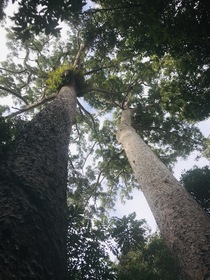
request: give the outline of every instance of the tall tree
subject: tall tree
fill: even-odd
[[[23,128],[10,147],[6,157],[0,164],[0,195],[2,203],[0,207],[1,219],[1,225],[0,238],[1,242],[0,265],[0,271],[1,279],[50,279],[66,279],[67,266],[66,257],[67,219],[66,189],[67,185],[67,171],[69,139],[71,127],[75,120],[77,90],[78,92],[75,70],[72,69],[64,72],[64,79],[60,85],[61,87],[56,98]]]
[[[117,279],[120,280],[127,279],[140,280],[153,279],[176,280],[180,279],[173,259],[162,238],[157,234],[150,235],[148,227],[144,220],[136,220],[136,214],[135,212],[121,218],[113,217],[110,221],[108,229],[112,238],[110,243],[112,246],[111,250],[117,258],[117,263],[116,267],[117,271]]]
[[[210,243],[209,235],[210,227],[210,221],[201,208],[192,198],[160,160],[152,152],[132,127],[132,120],[131,122],[132,110],[128,106],[123,110],[120,126],[118,132],[118,141],[122,144],[135,175],[148,202],[167,245],[170,249],[173,255],[177,261],[184,279],[208,279],[210,272],[210,265],[208,261],[209,257]]]

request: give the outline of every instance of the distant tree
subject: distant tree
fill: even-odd
[[[112,226],[110,230],[110,233],[116,244],[116,247],[120,254],[124,255],[131,251],[135,250],[140,247],[143,247],[146,241],[146,235],[145,220],[136,220],[136,216],[135,212],[126,216],[121,217],[123,218],[118,218],[116,217],[111,219]]]
[[[106,242],[109,237],[108,227],[107,229],[101,222],[99,226],[95,225],[93,220],[87,217],[87,213],[80,206],[74,205],[69,205],[69,218],[68,233],[67,244],[68,266],[68,279],[77,280],[94,279],[101,280],[110,279],[108,280],[116,279],[116,271],[114,268],[114,263],[110,259],[107,248]]]
[[[181,279],[178,273],[175,265],[170,253],[167,248],[164,242],[160,236],[156,236],[151,239],[145,247],[141,250],[136,250],[130,251],[125,255],[120,256],[119,263],[117,267],[118,273],[118,280],[177,280]]]
[[[72,204],[69,209],[69,225],[67,249],[68,255],[68,268],[69,278],[73,280],[86,279],[110,280],[113,279],[121,280],[126,279],[141,280],[176,280],[180,279],[177,272],[174,262],[171,255],[161,237],[157,234],[150,236],[147,224],[144,220],[136,220],[136,214],[134,213],[128,215],[121,218],[114,217],[109,219],[92,221],[86,217],[87,213],[80,207]],[[115,262],[111,261],[107,249],[111,250],[117,259]]]
[[[182,174],[181,178],[181,182],[183,185],[187,190],[195,199],[207,213],[208,214],[210,214],[210,170],[208,166],[206,166],[202,168],[194,167],[195,168],[189,170]]]
[[[176,280],[180,279],[173,259],[162,238],[157,234],[153,235],[152,237],[148,235],[148,229],[144,220],[136,220],[136,216],[134,212],[130,215],[111,219],[111,225],[110,232],[115,245],[113,252],[118,257],[117,267],[117,280],[122,280]]]

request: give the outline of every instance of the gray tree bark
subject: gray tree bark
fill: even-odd
[[[0,163],[0,280],[7,280],[13,279],[17,280],[32,279],[41,280],[48,279],[55,280],[62,280],[66,279],[67,268],[66,253],[67,221],[67,206],[66,199],[68,149],[71,126],[75,119],[76,103],[76,94],[74,86],[69,86],[62,87],[56,99],[49,104],[48,106],[35,116],[33,120],[25,127],[12,146],[5,161]]]
[[[122,144],[130,164],[152,211],[165,241],[176,261],[183,279],[190,280],[210,280],[210,220],[202,209],[180,184],[173,175],[145,143],[135,131],[132,127],[131,122],[132,110],[127,108],[123,111],[120,126],[117,135],[118,142]]]

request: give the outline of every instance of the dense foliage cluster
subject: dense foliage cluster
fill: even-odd
[[[194,167],[193,169],[186,171],[183,175],[182,173],[181,181],[184,186],[187,190],[196,200],[206,212],[208,214],[210,214],[210,170],[208,166],[206,166],[202,168]]]
[[[85,81],[83,76],[81,72],[70,65],[66,65],[64,64],[57,68],[56,70],[52,71],[48,74],[48,78],[46,81],[47,90],[51,92],[58,92],[63,86],[75,84],[78,93],[77,96],[80,97],[84,95],[85,87]]]
[[[119,218],[115,217],[109,220],[105,219],[103,223],[100,219],[94,223],[85,216],[84,210],[77,206],[72,206],[69,208],[70,214],[69,221],[68,246],[68,259],[69,279],[99,279],[103,280],[108,279],[110,280],[115,279],[122,280],[127,279],[131,280],[148,279],[178,280],[179,278],[174,262],[162,239],[158,234],[150,235],[148,231],[147,226],[144,220],[136,220],[135,213]],[[113,256],[111,261],[109,253],[111,251]]]
[[[12,29],[17,32],[17,37],[23,39],[21,40],[26,40],[32,36],[32,34],[37,34],[43,31],[46,35],[50,34],[57,35],[61,29],[58,27],[60,20],[69,20],[74,14],[74,18],[80,12],[81,12],[83,7],[86,3],[86,1],[80,0],[67,0],[60,1],[50,0],[38,0],[34,1],[28,0],[26,1],[18,1],[18,10],[12,18],[16,26]],[[8,1],[1,1],[0,12],[0,16],[4,16],[3,9],[6,5]],[[13,4],[17,2],[16,0],[12,0]]]

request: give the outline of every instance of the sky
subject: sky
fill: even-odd
[[[137,215],[137,219],[145,219],[152,230],[152,232],[156,231],[157,226],[151,211],[142,192],[140,190],[136,190],[132,192],[133,199],[128,201],[123,205],[119,198],[116,204],[116,211],[111,213],[112,215],[120,217],[127,215],[135,211]],[[210,162],[206,159],[202,158],[198,161],[196,160],[197,152],[193,152],[186,160],[179,159],[175,165],[173,171],[176,178],[179,179],[182,172],[186,171],[190,169],[196,165],[202,167],[206,165],[210,166]],[[0,61],[5,60],[8,51],[6,45],[6,39],[5,37],[6,33],[3,27],[1,25],[0,30]],[[210,117],[208,120],[200,122],[198,126],[202,132],[206,137],[210,136]],[[8,10],[8,13],[12,13],[11,6]],[[5,99],[4,102],[8,102]]]

